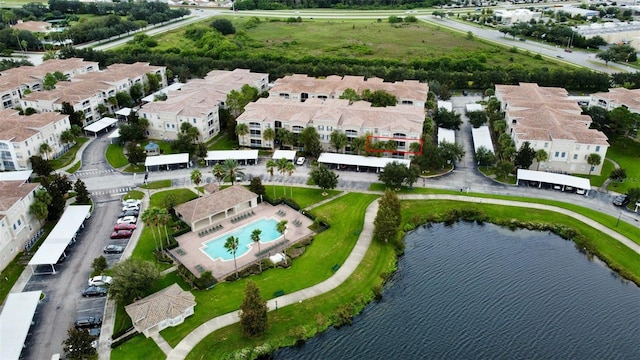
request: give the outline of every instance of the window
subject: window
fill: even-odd
[[[544,148],[548,148],[549,143],[547,142],[544,143]]]
[[[596,146],[595,151],[595,152],[599,152],[600,150],[600,146]]]
[[[324,125],[318,125],[317,128],[319,131],[324,131]]]
[[[573,160],[577,160],[578,159],[578,155],[576,154],[574,154],[573,159]]]
[[[193,124],[197,124],[197,119],[195,118],[191,119],[193,120]]]
[[[556,158],[559,157],[559,152],[556,151],[555,154],[554,158],[555,156]]]
[[[566,154],[567,153],[563,152],[562,151],[561,158],[565,158]]]
[[[580,146],[578,143],[575,148],[576,152],[578,150],[580,150]]]
[[[409,100],[402,100],[401,104],[404,105],[413,105],[413,101]]]
[[[326,130],[328,131],[332,131],[333,129],[333,127],[331,126],[327,126]]]
[[[250,132],[250,136],[253,137],[259,137],[261,136],[261,132],[262,131],[258,130],[251,129]]]
[[[262,141],[259,139],[251,139],[250,144],[251,142],[251,146],[260,146],[262,145]]]

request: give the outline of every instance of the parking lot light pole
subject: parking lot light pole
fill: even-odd
[[[620,220],[622,212],[620,212],[618,218],[617,217],[616,227],[618,227]]]

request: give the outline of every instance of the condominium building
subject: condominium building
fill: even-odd
[[[419,141],[424,121],[424,112],[422,108],[413,106],[372,107],[370,103],[362,101],[350,104],[350,100],[310,98],[303,103],[283,99],[279,97],[268,97],[247,105],[244,113],[236,119],[238,124],[246,124],[250,130],[248,134],[238,138],[241,146],[273,148],[273,140],[264,139],[264,130],[271,128],[277,132],[281,129],[286,129],[297,135],[307,127],[315,127],[318,133],[320,141],[324,148],[330,148],[330,135],[335,129],[345,133],[350,143],[356,137],[371,135],[376,139],[391,138],[395,139],[404,138],[408,141],[398,141],[398,152],[408,151],[412,139]],[[405,156],[399,152],[396,156]],[[349,144],[345,151],[350,151]]]
[[[592,119],[586,115],[581,115],[582,110],[575,100],[569,99],[567,91],[562,88],[540,87],[536,84],[526,83],[521,83],[517,85],[496,85],[495,97],[501,102],[502,111],[505,113],[506,129],[514,141],[518,150],[524,142],[529,142],[532,148],[536,150],[543,149],[548,155],[548,160],[540,164],[539,170],[583,174],[600,174],[602,164],[592,167],[587,162],[588,156],[593,153],[599,154],[602,160],[606,157],[606,153],[609,146],[606,135],[598,130],[590,129]],[[538,168],[538,164],[534,163],[531,167]]]
[[[229,93],[233,90],[239,91],[245,84],[256,88],[261,92],[266,90],[268,86],[268,74],[251,72],[245,69],[236,69],[232,71],[216,70],[209,72],[205,78],[191,80],[179,90],[168,91],[166,100],[158,100],[143,105],[138,114],[149,121],[148,134],[150,138],[171,140],[176,139],[183,121],[189,123],[198,129],[201,135],[198,140],[205,142],[220,133],[219,108],[224,107]]]
[[[303,102],[309,99],[317,98],[322,100],[329,99],[339,99],[346,89],[352,89],[361,96],[365,89],[373,92],[378,90],[382,90],[397,97],[398,105],[409,105],[421,108],[424,108],[428,94],[428,84],[413,80],[407,80],[400,82],[385,82],[379,78],[373,78],[365,79],[364,77],[352,76],[340,76],[334,75],[323,78],[315,78],[302,74],[296,74],[276,80],[269,92],[270,97],[277,97],[288,100],[294,100]]]
[[[601,92],[592,94],[589,102],[589,106],[597,106],[605,108],[609,111],[622,106],[635,113],[640,113],[640,89],[612,88],[607,92]]]
[[[37,113],[29,116],[19,115],[17,111],[12,109],[0,110],[0,154],[1,160],[0,171],[26,170],[30,168],[29,158],[34,155],[39,155],[40,144],[47,143],[51,149],[51,153],[41,155],[45,158],[55,158],[59,154],[67,150],[69,144],[65,144],[60,141],[60,134],[64,131],[70,129],[69,116],[57,112]]]
[[[29,208],[34,200],[34,193],[41,186],[36,183],[28,183],[24,181],[0,181],[0,272],[14,259],[19,252],[23,251],[25,245],[38,231],[41,227],[39,221],[29,213]]]
[[[99,70],[98,62],[92,62],[77,58],[69,59],[55,59],[49,60],[37,66],[24,66],[10,69],[0,72],[0,97],[2,101],[0,109],[12,108],[20,105],[20,99],[25,93],[34,92],[42,90],[44,76],[48,73],[60,72],[70,79],[82,74]]]
[[[166,67],[152,66],[147,63],[138,62],[133,64],[114,64],[101,71],[87,73],[75,76],[71,81],[58,82],[55,89],[45,91],[33,92],[23,97],[20,101],[23,108],[32,108],[39,112],[49,112],[62,110],[63,103],[68,103],[73,106],[74,111],[82,111],[85,115],[84,126],[101,119],[100,105],[104,105],[107,110],[112,112],[118,109],[109,99],[115,97],[117,93],[122,92],[129,93],[134,84],[147,84],[147,74],[160,75],[160,87],[167,86],[166,73]]]

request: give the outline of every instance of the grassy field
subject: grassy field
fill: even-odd
[[[610,147],[607,152],[607,157],[610,158],[619,164],[621,168],[626,169],[627,179],[621,183],[610,183],[608,189],[619,193],[626,193],[631,188],[636,187],[640,187],[640,143],[634,141],[629,139],[621,139],[612,142]]]
[[[467,39],[465,35],[443,28],[422,22],[397,26],[388,23],[384,17],[379,23],[376,19],[358,20],[316,19],[299,23],[291,23],[262,19],[258,25],[248,29],[246,25],[250,18],[230,18],[236,28],[243,31],[232,35],[242,42],[245,51],[252,54],[281,55],[293,58],[300,58],[306,56],[334,56],[343,58],[386,59],[401,59],[405,62],[435,58],[445,56],[451,59],[468,59],[472,57],[489,66],[505,66],[525,63],[531,67],[545,67],[552,69],[562,67],[557,62],[541,58],[534,59],[535,54],[513,53],[506,48],[477,39]],[[174,47],[185,49],[193,48],[197,44],[183,36],[186,28],[160,35],[157,50],[161,51]]]
[[[90,139],[85,137],[81,137],[76,140],[76,144],[69,149],[66,153],[57,159],[51,160],[51,164],[54,169],[60,169],[67,166],[71,164],[75,159],[76,154],[80,147]]]
[[[327,191],[328,195],[326,196],[322,196],[322,190],[318,188],[306,188],[294,187],[293,192],[294,198],[297,204],[303,209],[311,205],[335,196],[342,191],[332,190]],[[291,189],[289,186],[273,185],[265,185],[265,191],[266,195],[273,199],[278,199],[283,197],[285,190],[287,195],[284,197],[291,198]]]
[[[590,185],[597,187],[601,187],[608,178],[611,173],[615,167],[613,163],[609,159],[605,159],[602,168],[600,175],[590,175],[574,174],[574,176],[581,177],[586,179],[590,179]]]
[[[119,145],[114,144],[110,144],[107,148],[106,153],[106,159],[110,165],[114,168],[120,168],[125,166],[129,164],[128,160],[123,153],[123,147]]]
[[[378,196],[352,193],[346,195],[313,210],[314,215],[328,219],[332,219],[330,228],[316,236],[313,242],[301,257],[296,259],[289,269],[271,269],[259,276],[255,276],[251,278],[260,287],[263,298],[268,299],[273,297],[274,292],[281,290],[290,293],[316,284],[328,278],[333,274],[332,266],[343,263],[350,253],[357,240],[357,234],[361,230],[364,218],[364,209]],[[177,327],[164,329],[161,334],[170,345],[174,346],[186,335],[202,323],[212,318],[238,309],[243,297],[243,292],[247,279],[241,279],[237,281],[220,283],[210,291],[194,291],[198,305],[197,309],[194,315],[186,319],[184,324]],[[227,344],[233,348],[239,344]],[[345,299],[335,299],[340,302]],[[206,358],[221,358],[215,356]]]
[[[67,168],[67,172],[71,174],[76,172],[81,166],[82,165],[81,161],[77,161],[73,166],[68,169]]]
[[[237,138],[229,138],[226,132],[222,132],[212,141],[208,145],[208,150],[224,150],[237,149],[239,145],[238,144]]]
[[[149,182],[148,184],[140,186],[141,188],[146,189],[151,189],[149,190],[171,187],[172,183],[173,182],[170,179],[166,180],[161,180]]]

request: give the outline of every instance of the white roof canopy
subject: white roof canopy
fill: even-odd
[[[438,129],[438,144],[442,143],[443,141],[448,143],[455,144],[455,134],[454,130],[442,128],[440,126]]]
[[[217,151],[208,151],[205,160],[210,161],[222,161],[230,159],[235,160],[246,160],[250,159],[257,160],[258,158],[258,150],[221,150]]]
[[[384,168],[386,165],[395,161],[408,167],[410,166],[410,160],[404,159],[387,158],[377,157],[368,157],[357,155],[353,155],[333,153],[322,153],[318,159],[319,164],[320,163],[342,165],[363,166],[375,168]]]
[[[8,295],[1,314],[0,315],[0,340],[1,338],[0,355],[0,359],[19,359],[22,350],[36,310],[42,291],[32,291],[30,292],[12,293]]]
[[[518,169],[517,176],[518,181],[521,180],[535,181],[539,182],[573,187],[581,189],[589,190],[591,189],[590,180],[584,178],[561,174],[547,172],[535,171],[523,169]]]
[[[56,263],[83,223],[89,213],[91,206],[87,205],[74,205],[67,208],[56,225],[52,230],[38,250],[29,262],[28,265],[50,265]]]
[[[488,126],[481,126],[478,128],[472,128],[472,134],[474,146],[474,150],[477,152],[480,147],[485,147],[490,151],[495,154],[495,151],[492,142]]]
[[[118,120],[113,118],[107,117],[105,117],[101,119],[85,127],[84,126],[84,130],[96,133],[115,124]]]
[[[295,159],[296,155],[296,151],[294,150],[282,150],[278,149],[280,150],[275,150],[272,159],[277,160],[284,158],[290,161],[296,160]]]
[[[145,166],[147,167],[151,166],[166,165],[186,163],[190,162],[189,161],[189,153],[181,153],[179,154],[160,155],[154,156],[147,156],[145,162]]]
[[[108,135],[108,138],[112,139],[114,138],[118,138],[120,137],[119,128],[116,128],[112,133]]]
[[[129,116],[132,110],[131,108],[125,107],[115,112],[116,115]]]
[[[26,170],[22,171],[8,171],[0,172],[0,181],[17,181],[19,180],[24,181],[28,180],[32,173],[32,170]]]

